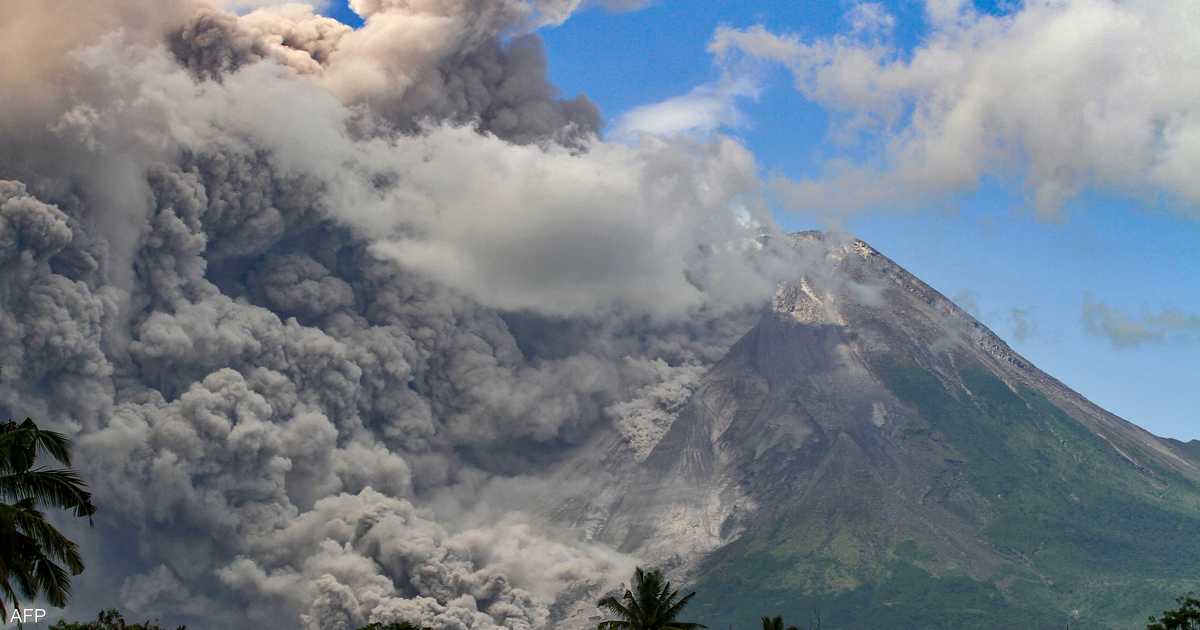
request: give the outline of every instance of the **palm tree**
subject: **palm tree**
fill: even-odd
[[[51,605],[63,607],[70,595],[70,576],[80,574],[84,568],[77,545],[52,526],[38,508],[43,505],[73,511],[75,516],[91,518],[96,509],[82,479],[70,466],[70,443],[64,434],[40,429],[28,418],[23,422],[8,421],[0,424],[0,615],[8,619],[6,601],[19,608],[18,592],[26,598],[35,598],[42,594]],[[38,454],[47,455],[63,465],[59,469],[34,465]]]
[[[765,616],[761,618],[762,630],[785,630],[782,617],[778,616],[771,618]],[[787,626],[786,630],[798,630],[797,626]]]
[[[690,630],[707,628],[702,624],[677,621],[677,617],[696,593],[692,592],[680,599],[678,591],[673,591],[660,570],[643,571],[639,566],[633,574],[631,591],[627,589],[619,601],[610,595],[597,602],[600,608],[616,618],[600,622],[596,630]]]

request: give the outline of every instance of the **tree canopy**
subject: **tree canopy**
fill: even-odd
[[[41,429],[29,418],[19,423],[10,420],[0,424],[0,541],[0,613],[7,619],[7,603],[18,609],[21,596],[31,600],[41,596],[53,606],[63,607],[71,593],[71,576],[79,574],[85,569],[77,546],[49,523],[40,509],[44,506],[72,511],[75,516],[91,519],[96,510],[85,483],[71,465],[69,440],[61,433]],[[62,465],[58,468],[38,465],[38,456],[46,456]]]
[[[1164,612],[1160,618],[1152,616],[1149,621],[1148,630],[1200,630],[1200,601],[1190,594],[1177,599],[1178,607]]]
[[[788,626],[785,628],[783,620],[781,616],[770,617],[764,616],[761,618],[762,630],[798,630],[797,626]]]
[[[694,592],[681,597],[659,570],[645,571],[639,566],[633,574],[631,588],[626,590],[620,599],[611,596],[601,599],[597,606],[612,618],[598,623],[598,630],[691,630],[707,627],[697,623],[679,621],[678,617],[694,596]]]

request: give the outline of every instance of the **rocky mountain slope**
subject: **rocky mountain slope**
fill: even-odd
[[[639,460],[617,435],[571,466],[593,467],[604,488],[560,507],[556,516],[601,540],[690,578],[700,594],[692,613],[710,627],[745,626],[768,612],[802,623],[819,614],[825,628],[1129,628],[1170,602],[1174,595],[1200,586],[1200,457],[1192,446],[1161,439],[1096,406],[1019,355],[982,324],[869,245],[810,232],[791,235],[794,247],[814,253],[803,277],[780,288],[771,308],[710,372],[653,450]]]

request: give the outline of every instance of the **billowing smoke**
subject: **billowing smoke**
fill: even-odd
[[[0,416],[31,416],[76,435],[79,461],[102,506],[96,531],[80,533],[89,556],[75,612],[115,605],[204,628],[232,627],[248,618],[264,628],[352,628],[368,622],[406,620],[437,628],[536,628],[551,624],[569,598],[589,598],[627,575],[634,559],[546,523],[538,475],[607,434],[637,459],[650,450],[707,367],[741,334],[795,260],[774,238],[750,153],[727,137],[643,138],[618,145],[598,138],[599,114],[585,96],[563,99],[546,79],[546,60],[535,28],[564,21],[580,2],[568,0],[354,0],[365,25],[356,31],[317,14],[307,5],[266,6],[238,16],[202,2],[17,2],[3,6],[0,130]]]

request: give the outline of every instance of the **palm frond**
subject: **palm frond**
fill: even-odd
[[[12,465],[12,470],[18,471],[29,468],[39,453],[50,456],[65,466],[71,466],[69,438],[59,432],[40,429],[32,419],[27,418],[19,424],[11,420],[0,425],[0,469],[7,468],[6,464]]]
[[[15,582],[15,586],[25,598],[35,598],[37,593],[37,584],[32,571],[32,564],[28,550],[28,545],[20,544],[18,553],[23,561],[21,565],[14,566],[10,572],[10,578]]]
[[[83,565],[77,544],[69,540],[47,521],[40,512],[33,510],[27,510],[17,509],[12,515],[13,522],[16,528],[32,539],[44,552],[51,559],[63,562],[75,576],[83,572]]]
[[[666,618],[672,620],[676,617],[695,595],[694,591],[683,597],[666,611]]]
[[[43,556],[36,559],[33,566],[33,577],[37,586],[50,604],[57,607],[64,607],[71,593],[70,576],[67,571],[57,564]]]
[[[76,471],[66,468],[37,468],[14,474],[0,475],[0,498],[10,501],[18,501],[30,499],[58,508],[73,510],[78,517],[91,517],[96,510],[85,483]]]
[[[610,596],[602,599],[598,602],[598,607],[624,620],[630,620],[635,618],[635,613],[616,599]]]
[[[11,603],[14,609],[20,608],[20,601],[16,592],[10,584],[10,577],[8,572],[0,567],[0,618],[8,620],[8,610],[5,602]]]

